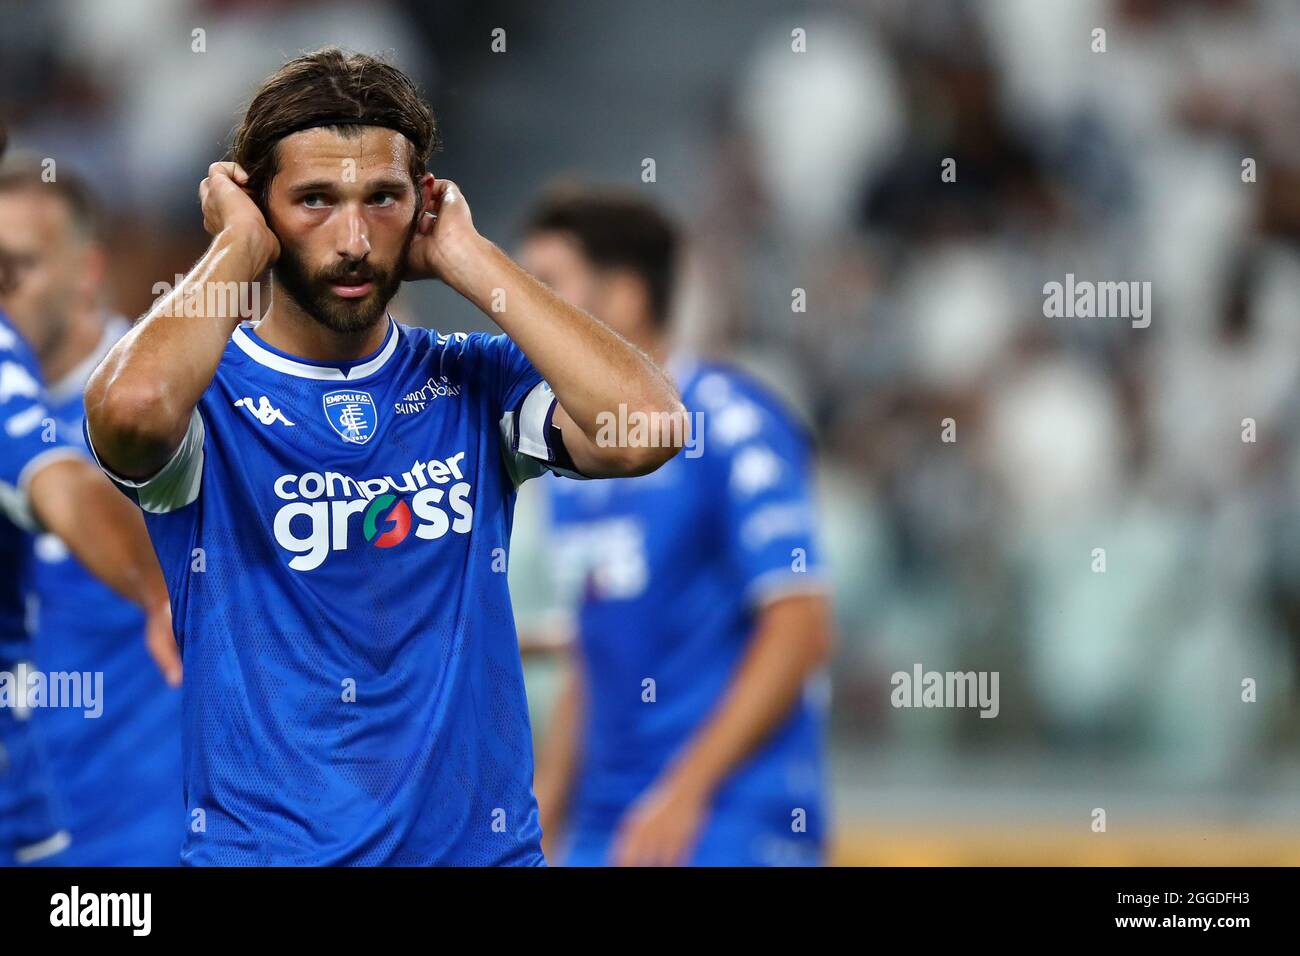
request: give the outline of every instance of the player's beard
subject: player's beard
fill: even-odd
[[[388,304],[395,295],[400,285],[409,247],[416,232],[413,222],[393,268],[375,265],[369,259],[344,261],[329,269],[316,272],[309,271],[303,259],[290,247],[284,245],[272,272],[274,279],[305,313],[330,330],[345,334],[363,331],[373,327],[384,315]],[[373,283],[373,289],[361,299],[348,299],[336,295],[331,288],[333,283],[349,284]]]

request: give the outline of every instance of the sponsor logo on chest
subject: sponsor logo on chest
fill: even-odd
[[[472,469],[465,466],[466,453],[462,451],[444,459],[416,459],[404,473],[362,478],[330,470],[283,474],[274,480],[273,490],[278,503],[271,527],[277,544],[292,555],[287,562],[291,569],[305,573],[321,566],[331,555],[367,545],[386,550],[416,541],[433,542],[449,534],[466,535],[472,530],[474,518]]]

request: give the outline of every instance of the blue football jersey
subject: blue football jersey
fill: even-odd
[[[166,576],[183,658],[184,796],[188,817],[181,861],[193,864],[541,864],[530,727],[505,568],[517,485],[556,463],[553,395],[518,347],[504,335],[442,334],[390,322],[387,338],[376,354],[344,365],[295,359],[262,341],[251,324],[236,329],[175,457],[149,481],[118,481],[140,504]]]
[[[19,706],[27,697],[14,677],[16,663],[33,657],[25,621],[27,566],[30,556],[30,533],[39,529],[26,495],[30,479],[41,467],[59,458],[80,454],[66,443],[45,404],[40,370],[29,346],[0,311],[0,682],[0,802],[0,866],[47,859],[67,845],[69,835],[61,828],[41,743],[31,724],[30,713]]]
[[[695,423],[695,448],[688,447],[650,476],[594,482],[547,481],[553,559],[560,591],[574,605],[585,700],[580,768],[570,817],[581,862],[601,862],[599,854],[583,855],[582,847],[606,848],[619,820],[717,708],[753,635],[757,609],[784,593],[824,590],[811,490],[811,453],[806,435],[780,403],[754,380],[721,363],[695,363],[677,372],[683,400]],[[815,863],[826,830],[822,746],[825,681],[816,680],[784,723],[719,787],[694,863]]]
[[[48,708],[35,711],[33,719],[42,733],[72,843],[61,862],[71,865],[154,866],[178,863],[185,816],[181,793],[180,690],[168,687],[146,649],[144,613],[91,575],[56,536],[46,533],[35,538],[34,559],[30,564],[34,614],[30,614],[34,660],[43,671],[102,674],[104,697],[99,715],[89,719],[77,708]],[[73,441],[81,442],[85,384],[92,371],[130,324],[119,318],[108,323],[97,350],[46,391],[46,404]]]

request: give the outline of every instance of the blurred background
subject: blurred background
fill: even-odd
[[[684,347],[736,359],[767,379],[803,411],[819,441],[822,526],[834,576],[840,640],[831,672],[836,863],[1300,863],[1300,68],[1300,6],[1291,0],[876,0],[806,3],[770,0],[326,2],[299,0],[0,0],[0,107],[14,144],[89,176],[109,211],[113,309],[134,317],[206,247],[195,192],[259,80],[293,54],[327,44],[386,55],[415,76],[435,108],[446,145],[431,169],[463,186],[481,232],[512,249],[531,199],[559,177],[637,187],[675,213],[691,236],[677,325]],[[924,669],[998,671],[1001,713],[892,708],[890,674]],[[1153,320],[1044,317],[1044,286],[1069,274],[1096,281],[1150,281]],[[553,615],[535,491],[524,486],[510,571],[521,630]],[[443,286],[406,286],[393,311],[403,321],[451,331],[491,325]],[[527,665],[536,730],[547,723],[556,664],[540,657]],[[1093,808],[1106,810],[1106,833],[1092,832]],[[943,160],[956,160],[956,182],[940,181]],[[1257,700],[1242,701],[1245,678],[1257,682]]]

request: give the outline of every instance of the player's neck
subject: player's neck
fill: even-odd
[[[389,325],[386,313],[370,327],[354,332],[338,332],[325,326],[307,314],[286,295],[277,290],[273,293],[271,306],[257,326],[257,336],[269,345],[295,357],[318,362],[348,362],[368,356],[381,348],[388,333]]]
[[[76,312],[65,331],[48,351],[39,357],[42,375],[47,383],[58,383],[97,349],[104,332],[103,316],[96,306]]]

